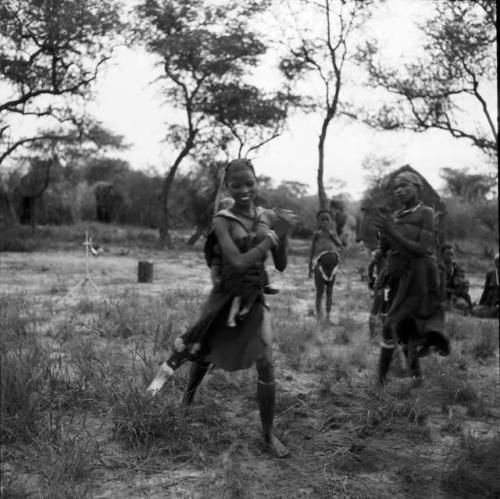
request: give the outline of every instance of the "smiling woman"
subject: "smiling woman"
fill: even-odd
[[[225,185],[234,201],[230,208],[219,211],[214,218],[214,229],[221,255],[221,278],[211,292],[199,318],[192,328],[176,340],[173,354],[160,367],[160,371],[147,389],[154,393],[160,390],[174,370],[187,360],[192,361],[190,377],[183,403],[190,404],[210,365],[229,371],[247,369],[254,363],[258,372],[257,394],[264,440],[269,452],[278,457],[285,457],[289,452],[273,433],[275,395],[274,372],[272,360],[272,335],[270,317],[264,298],[265,274],[264,264],[268,251],[271,251],[276,270],[283,271],[287,267],[288,237],[295,220],[294,214],[281,212],[277,213],[257,207],[254,203],[258,188],[255,172],[251,161],[239,159],[229,163],[225,170]],[[235,299],[242,306],[233,314]]]

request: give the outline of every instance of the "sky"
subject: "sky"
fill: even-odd
[[[158,85],[153,82],[161,73],[153,57],[142,49],[123,46],[117,48],[106,69],[98,79],[94,102],[88,104],[88,110],[113,131],[123,135],[130,148],[121,154],[136,169],[147,169],[152,167],[159,172],[166,173],[175,156],[175,150],[164,141],[167,124],[174,122],[177,114],[173,108],[164,104]],[[348,121],[335,121],[328,132],[325,154],[325,182],[328,186],[331,177],[344,183],[344,190],[359,199],[366,186],[362,164],[367,158],[384,157],[393,160],[395,167],[408,163],[422,173],[436,189],[444,187],[438,171],[443,167],[466,168],[481,172],[486,168],[485,157],[467,141],[454,139],[445,132],[436,131],[417,134],[410,132],[378,132],[358,122]],[[271,177],[277,183],[283,180],[299,181],[308,185],[311,194],[316,192],[317,144],[322,118],[317,114],[293,113],[289,120],[286,131],[278,138],[263,147],[252,157],[257,173]],[[386,0],[371,25],[371,29],[381,38],[388,54],[396,59],[403,54],[410,56],[418,44],[415,20],[421,17],[429,0]],[[263,86],[277,77],[275,69],[263,65],[256,74],[256,83],[261,81]],[[496,110],[496,92],[494,84],[487,97]],[[362,90],[364,98],[370,98],[370,90]],[[188,167],[187,162],[180,170],[185,172]]]

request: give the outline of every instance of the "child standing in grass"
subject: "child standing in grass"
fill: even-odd
[[[334,229],[334,223],[333,214],[328,210],[320,210],[317,214],[318,230],[314,232],[312,236],[309,260],[309,277],[313,277],[314,272],[314,280],[316,291],[316,298],[315,302],[317,318],[321,319],[321,307],[323,295],[326,289],[326,319],[330,320],[330,315],[332,303],[332,296],[339,257],[337,249],[343,245]]]

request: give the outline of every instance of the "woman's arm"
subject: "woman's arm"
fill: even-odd
[[[278,245],[271,249],[274,265],[278,271],[282,272],[286,269],[288,260],[288,236],[281,236],[278,241]]]
[[[241,253],[231,237],[230,230],[230,221],[221,217],[214,218],[214,228],[221,251],[224,256],[235,270],[240,273],[244,273],[248,268],[262,260],[266,254],[275,244],[272,236],[267,236],[255,247],[245,253]]]
[[[313,233],[311,244],[308,267],[309,275],[310,278],[312,275],[312,265],[315,252],[317,235],[316,233]]]
[[[375,219],[375,223],[378,229],[388,240],[391,246],[396,245],[411,253],[413,253],[419,256],[425,256],[432,247],[434,234],[434,219],[433,210],[429,209],[424,209],[422,215],[422,222],[418,241],[414,241],[405,237],[392,225],[387,217],[377,215]]]

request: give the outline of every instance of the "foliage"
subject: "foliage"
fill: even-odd
[[[52,1],[24,0],[5,0],[0,6],[0,73],[9,91],[0,104],[0,164],[20,146],[48,138],[54,140],[66,134],[42,131],[34,135],[22,135],[11,140],[11,118],[15,116],[44,118],[52,118],[52,122],[74,122],[76,114],[68,97],[87,100],[91,86],[103,64],[111,55],[111,41],[120,28],[118,7],[114,0],[70,0]]]
[[[177,148],[177,155],[163,183],[160,200],[160,240],[168,246],[172,244],[169,234],[170,205],[169,200],[172,186],[178,167],[197,145],[211,139],[212,129],[218,122],[224,124],[238,140],[240,154],[248,137],[243,138],[239,125],[246,127],[250,124],[262,130],[279,127],[282,120],[282,113],[265,114],[266,106],[252,100],[250,108],[236,105],[237,111],[246,112],[244,116],[232,113],[233,108],[227,104],[229,99],[237,97],[240,102],[245,92],[250,92],[265,103],[270,101],[257,89],[241,83],[243,78],[265,52],[266,48],[255,31],[250,26],[250,20],[267,7],[265,2],[252,2],[211,5],[200,0],[162,2],[155,0],[146,0],[135,9],[137,20],[135,30],[137,40],[158,57],[164,70],[163,84],[166,97],[183,112],[185,124],[171,123],[169,138]]]
[[[288,112],[288,108],[291,103],[297,103],[298,99],[288,93],[278,92],[273,94],[265,93],[256,86],[238,82],[230,82],[226,84],[216,83],[212,85],[205,99],[204,111],[218,122],[227,128],[237,143],[237,157],[248,156],[250,152],[254,151],[280,135],[283,129]]]
[[[448,240],[461,239],[478,239],[486,244],[498,240],[498,199],[490,200],[483,200],[475,202],[468,202],[460,198],[444,198],[447,212],[445,221],[446,231],[446,236]]]
[[[465,0],[458,2],[446,1],[432,3],[433,12],[420,28],[425,39],[423,55],[405,64],[402,70],[387,65],[380,61],[380,51],[376,42],[369,41],[359,55],[359,59],[366,63],[372,85],[389,91],[395,100],[381,106],[375,115],[364,118],[367,122],[381,129],[396,129],[405,128],[418,132],[434,129],[445,130],[454,137],[467,139],[485,153],[493,156],[497,155],[498,139],[497,124],[484,92],[485,85],[494,81],[496,77],[496,43],[497,39],[496,4],[487,0]],[[474,110],[483,122],[469,126],[471,113],[463,107]]]
[[[470,173],[468,169],[464,168],[460,169],[446,168],[442,168],[440,173],[446,184],[446,189],[452,196],[460,198],[467,202],[484,200],[496,186],[497,182],[496,178],[486,174],[474,173]]]
[[[370,11],[371,1],[352,2],[325,0],[321,2],[301,2],[299,10],[293,11],[290,7],[287,22],[294,26],[295,36],[287,43],[288,48],[280,63],[280,70],[290,82],[303,79],[311,75],[319,81],[321,94],[311,107],[316,112],[320,112],[322,120],[318,143],[319,152],[317,173],[319,204],[320,209],[327,208],[327,197],[324,185],[324,147],[329,126],[341,113],[344,98],[341,94],[344,79],[350,59],[353,54],[352,41],[356,32],[361,28]],[[311,6],[313,10],[309,13],[317,26],[315,31],[309,30],[298,22],[299,16]]]

